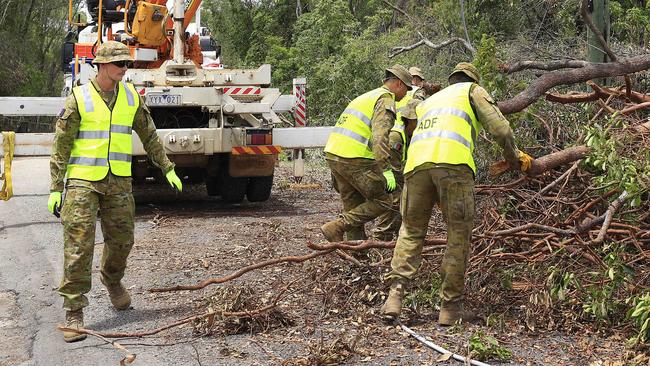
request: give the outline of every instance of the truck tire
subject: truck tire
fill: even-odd
[[[242,202],[245,196],[247,188],[248,178],[243,177],[233,177],[229,175],[227,171],[223,170],[219,177],[219,187],[221,195],[223,201],[229,203],[238,203]]]
[[[220,193],[220,191],[218,183],[218,179],[215,177],[206,176],[205,181],[205,185],[207,193],[210,196],[218,196]]]
[[[273,176],[267,176],[263,177],[251,177],[246,191],[246,195],[249,202],[262,202],[268,200],[270,196],[273,183]]]

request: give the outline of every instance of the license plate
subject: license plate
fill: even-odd
[[[182,96],[179,94],[152,93],[151,93],[146,95],[146,104],[149,106],[178,106],[182,105]]]

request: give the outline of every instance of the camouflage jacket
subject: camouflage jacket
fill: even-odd
[[[81,119],[75,97],[71,94],[66,98],[65,107],[61,112],[55,126],[55,134],[50,163],[51,182],[50,191],[64,191],[64,180],[72,147],[80,127]],[[167,158],[162,145],[157,135],[155,126],[149,110],[146,106],[142,97],[140,95],[140,103],[133,122],[133,130],[137,133],[150,160],[165,173],[174,168],[174,164]],[[131,177],[108,177],[96,182],[85,181],[78,179],[72,179],[67,182],[67,186],[81,186],[89,188],[103,194],[130,191],[131,187]],[[95,79],[92,83],[108,107],[111,111],[116,101],[116,91],[105,92],[101,90]]]

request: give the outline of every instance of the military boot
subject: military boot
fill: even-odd
[[[110,285],[106,284],[105,285],[108,291],[111,302],[116,309],[120,310],[124,310],[129,308],[131,304],[131,298],[129,293],[126,288],[120,283]]]
[[[476,319],[476,315],[472,311],[465,310],[462,302],[443,302],[440,311],[439,316],[438,323],[443,326],[450,326],[455,324],[459,321],[466,322],[472,321]]]
[[[381,306],[380,312],[383,316],[391,320],[397,319],[400,315],[402,306],[402,302],[404,295],[404,284],[397,282],[393,282],[390,288],[389,295],[385,303]]]
[[[65,327],[68,328],[77,330],[84,327],[83,316],[83,309],[79,309],[74,311],[66,311],[66,320]],[[86,334],[73,331],[63,331],[63,335],[65,342],[74,342],[82,340],[88,336]]]
[[[346,224],[341,218],[334,220],[329,222],[323,225],[320,229],[327,241],[332,242],[339,242],[344,241],[344,234],[347,229],[350,229],[350,226]]]

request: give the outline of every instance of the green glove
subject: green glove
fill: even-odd
[[[60,217],[59,210],[60,212],[61,202],[61,198],[62,192],[55,191],[50,193],[48,201],[48,208],[49,212],[53,214],[57,217]]]
[[[174,170],[175,169],[173,169],[166,173],[166,178],[169,183],[172,187],[176,189],[180,192],[182,192],[182,183],[180,179],[176,174]]]
[[[386,181],[386,188],[387,192],[391,192],[395,190],[396,186],[396,182],[395,177],[393,171],[389,169],[383,172],[383,176],[385,177]]]

